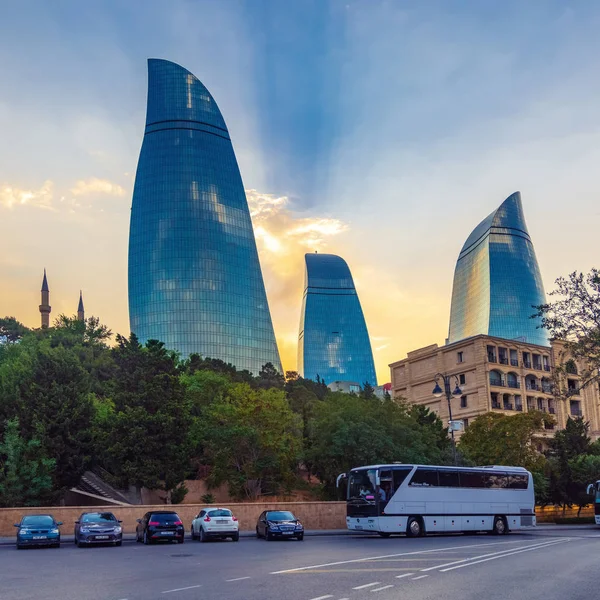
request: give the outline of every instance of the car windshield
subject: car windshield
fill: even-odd
[[[350,472],[348,487],[348,499],[360,499],[369,502],[374,502],[375,498],[375,479],[376,471],[373,469],[363,469]]]
[[[22,519],[21,525],[25,527],[50,527],[54,525],[54,521],[53,517],[49,516],[45,516],[27,516]]]
[[[111,513],[89,513],[82,516],[81,521],[83,523],[99,523],[114,522],[118,519]]]
[[[175,513],[156,513],[152,515],[150,520],[160,522],[167,522],[178,521],[180,520],[179,516]]]
[[[232,514],[230,510],[226,509],[219,509],[217,510],[213,510],[208,512],[208,516],[211,517],[231,517]]]
[[[271,521],[276,521],[295,520],[294,516],[291,512],[287,511],[275,511],[267,513],[267,519]]]

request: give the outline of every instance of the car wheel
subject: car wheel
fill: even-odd
[[[183,533],[183,535],[180,540],[179,538],[177,541],[178,544],[183,544],[185,541],[185,533]]]
[[[239,533],[238,533],[234,535],[233,535],[231,539],[235,542],[239,541]]]
[[[53,544],[53,547],[56,548],[60,548],[60,542]]]
[[[415,517],[410,517],[407,524],[407,535],[410,537],[421,537],[423,534],[423,527],[421,522],[419,518]]]
[[[115,546],[119,547],[122,546],[122,540],[120,540],[116,542],[115,545]]]
[[[267,528],[265,535],[265,540],[268,541],[272,541],[273,537],[270,531]]]
[[[259,534],[258,526],[256,529],[256,537],[259,538],[261,537],[260,532]]]
[[[299,541],[303,541],[304,537],[304,534],[300,534],[297,536],[297,540]]]
[[[16,548],[18,549],[16,550],[21,550],[25,547],[22,545],[17,543]]]
[[[152,541],[148,538],[147,531],[144,531],[143,536],[143,542],[145,545],[149,545],[151,542]]]
[[[507,532],[507,528],[506,523],[504,517],[495,517],[494,522],[493,531],[494,535],[505,535]]]
[[[196,540],[196,536],[194,532],[193,523],[190,529],[191,535],[191,539],[192,541]]]
[[[76,544],[78,548],[82,548],[84,545],[78,538],[76,541]]]
[[[208,541],[208,537],[205,533],[203,528],[201,526],[199,534],[199,539],[201,543],[204,543]]]

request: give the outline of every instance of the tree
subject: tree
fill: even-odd
[[[364,382],[360,393],[360,397],[364,399],[371,400],[377,399],[373,386],[368,382]]]
[[[14,343],[20,341],[24,335],[30,332],[28,328],[13,317],[0,318],[0,341],[4,340],[8,343]]]
[[[208,480],[212,487],[226,483],[232,496],[239,498],[255,499],[264,493],[276,493],[281,485],[289,489],[295,481],[295,473],[301,448],[300,425],[298,417],[290,410],[283,391],[275,389],[253,389],[247,384],[236,383],[231,386],[224,397],[216,398],[205,409],[201,418],[204,458],[211,468]]]
[[[0,441],[0,507],[35,506],[47,503],[51,497],[53,486],[52,473],[56,462],[43,456],[40,441],[36,439],[25,440],[20,435],[18,417],[6,421],[3,440]]]
[[[337,392],[328,394],[316,407],[314,420],[311,429],[311,444],[307,454],[315,475],[322,480],[327,497],[336,497],[335,483],[338,474],[360,465],[397,462],[430,463],[443,464],[447,458],[435,442],[431,429],[420,425],[411,413],[409,407],[403,402],[390,401],[374,402],[355,395]]]
[[[265,389],[274,388],[279,389],[283,389],[285,384],[285,377],[275,368],[273,364],[269,362],[262,367],[256,379],[258,387]]]
[[[587,487],[590,483],[594,483],[600,479],[600,456],[587,454],[572,458],[569,465],[571,473],[573,485],[572,498],[574,504],[579,506],[578,517],[582,507],[594,501],[587,493]]]
[[[543,327],[547,329],[551,337],[565,342],[564,357],[574,359],[580,363],[583,370],[578,388],[581,389],[600,381],[600,270],[593,269],[587,274],[573,272],[567,278],[561,277],[556,280],[557,289],[548,294],[558,300],[538,306],[536,316],[541,318]],[[564,396],[569,396],[569,387],[564,383],[569,371],[568,360],[555,370],[556,389]]]
[[[190,447],[189,433],[190,421],[190,406],[179,376],[177,355],[165,349],[164,344],[155,340],[149,340],[143,348],[135,335],[131,334],[129,339],[117,335],[117,345],[113,352],[116,368],[114,400],[114,415],[108,420],[105,438],[107,445],[104,455],[105,467],[117,477],[123,485],[133,485],[137,488],[163,489],[168,492],[175,489],[185,478],[189,469]]]

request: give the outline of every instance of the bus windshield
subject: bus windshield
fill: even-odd
[[[348,500],[357,499],[361,499],[368,502],[375,502],[375,491],[376,469],[365,469],[363,470],[351,471],[349,476],[348,491]]]

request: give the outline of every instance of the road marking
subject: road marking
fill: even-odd
[[[503,555],[512,552],[516,549],[507,549],[501,551],[485,554],[464,559],[457,560],[443,564],[438,565],[426,568],[420,569],[421,572],[426,572],[436,570],[455,565],[463,563],[470,562],[474,560],[485,558],[498,555]],[[524,548],[534,548],[550,542],[545,541],[543,542],[536,542],[529,546],[524,546]]]
[[[380,582],[373,582],[371,583],[370,583],[362,585],[352,588],[354,590],[360,590],[374,586],[380,584]]]
[[[471,548],[475,547],[479,548],[487,546],[522,543],[521,539],[512,541],[495,542],[480,544],[464,545],[460,546],[427,550],[400,553],[347,560],[308,566],[289,569],[272,572],[269,574],[282,574],[326,567],[361,562],[379,560],[377,559],[393,558],[403,556],[409,556],[441,552],[451,550],[460,550],[466,548]]]
[[[226,580],[226,582],[233,582],[237,581],[246,580],[252,578],[249,576],[245,576],[247,577],[243,577]]]
[[[195,585],[191,586],[164,591],[160,592],[163,594],[171,593],[176,592],[183,591],[191,589],[193,589],[201,587],[201,585]]]
[[[414,573],[407,573],[400,575],[396,576],[396,578],[403,578],[408,577],[412,575],[414,575]]]
[[[416,577],[411,580],[418,580],[428,577],[428,575],[422,575],[417,577]]]
[[[323,596],[318,597],[311,599],[314,600],[325,600],[333,597],[333,595],[325,595]]]
[[[394,587],[393,585],[388,585],[381,587],[370,590],[372,592],[377,592],[381,591]]]
[[[539,545],[535,547],[529,547],[524,549],[518,550],[498,556],[494,556],[471,562],[454,566],[440,570],[440,572],[445,572],[481,563],[522,553],[537,550],[543,549],[552,545],[556,545],[570,541],[570,539],[563,540],[565,541],[560,540],[552,542],[547,543],[543,545]]]

